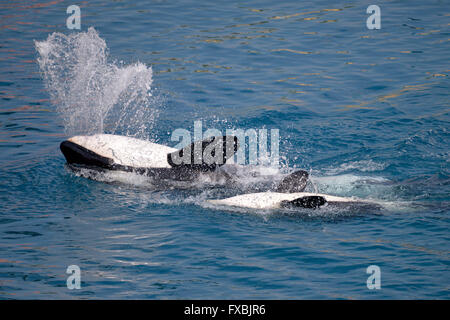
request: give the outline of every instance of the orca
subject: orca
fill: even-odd
[[[183,181],[195,179],[202,172],[213,172],[234,155],[238,148],[238,139],[233,136],[220,136],[208,138],[202,141],[197,141],[180,150],[152,142],[125,136],[106,134],[96,134],[87,136],[74,136],[62,142],[60,148],[68,164],[75,168],[86,168],[101,171],[109,170],[131,172],[156,178]],[[202,157],[206,150],[211,157]]]
[[[286,193],[268,191],[264,192],[244,194],[224,199],[207,200],[208,203],[224,207],[235,207],[249,209],[259,209],[263,210],[280,209],[294,209],[298,208],[311,209],[319,209],[323,207],[341,208],[344,209],[378,210],[382,208],[379,204],[365,200],[334,196],[325,194],[304,192]]]
[[[382,209],[382,206],[375,202],[354,198],[341,197],[318,193],[304,192],[308,181],[309,176],[307,172],[303,170],[299,170],[292,173],[284,178],[278,185],[275,191],[271,191],[245,194],[223,199],[207,200],[208,203],[224,207],[236,207],[248,209],[260,209],[264,210],[273,209],[294,209],[298,208],[309,209],[318,209],[322,207],[329,207],[339,209],[352,209],[376,211]]]

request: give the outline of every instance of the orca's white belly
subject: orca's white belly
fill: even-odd
[[[238,207],[256,209],[275,209],[280,208],[282,201],[292,201],[298,198],[313,196],[319,196],[324,198],[328,202],[336,202],[343,203],[348,202],[350,203],[355,201],[354,199],[334,196],[324,194],[303,192],[295,193],[262,192],[260,193],[255,193],[239,195],[225,199],[215,200],[206,200],[212,204],[226,206]]]
[[[89,136],[75,136],[67,140],[87,149],[103,157],[111,159],[116,163],[124,166],[148,168],[171,168],[167,160],[167,155],[172,152],[176,151],[176,149],[166,146],[130,137],[107,134],[96,134]]]

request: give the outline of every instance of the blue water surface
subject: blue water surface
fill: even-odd
[[[368,30],[366,9],[373,1],[87,1],[78,3],[81,9],[81,30],[68,30],[66,8],[74,2],[41,0],[37,1],[0,1],[0,297],[4,299],[233,299],[450,299],[450,228],[449,111],[450,2],[446,1],[376,1],[381,10],[381,30]],[[92,26],[106,43],[111,61],[125,64],[142,63],[153,69],[152,103],[146,107],[158,112],[145,131],[153,141],[173,146],[170,136],[177,127],[192,130],[195,121],[202,121],[203,128],[279,129],[282,164],[310,170],[319,191],[337,195],[376,199],[390,203],[390,209],[376,214],[331,214],[281,215],[273,213],[231,211],[202,205],[203,201],[218,195],[209,190],[154,190],[131,183],[108,183],[82,178],[67,170],[58,144],[69,136],[58,110],[58,100],[52,103],[39,66],[34,40],[43,41],[54,32],[69,34],[87,31]],[[81,270],[81,290],[68,290],[66,267],[77,264]],[[366,268],[374,264],[381,268],[381,290],[368,290]]]

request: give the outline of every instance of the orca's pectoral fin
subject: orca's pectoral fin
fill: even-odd
[[[287,176],[281,181],[277,187],[276,191],[279,192],[286,193],[290,193],[303,192],[306,187],[308,180],[309,176],[308,172],[307,172],[303,170],[299,170],[292,173]]]
[[[313,209],[325,205],[327,202],[325,198],[321,196],[305,196],[303,197],[297,198],[291,201],[287,201],[287,200],[281,202],[281,207],[286,208],[292,208],[297,207]]]
[[[189,145],[181,149],[167,155],[167,160],[171,167],[176,168],[182,167],[194,170],[207,171],[213,170],[222,165],[229,159],[233,157],[239,146],[238,140],[236,136],[216,136],[205,139],[202,141],[196,141]]]

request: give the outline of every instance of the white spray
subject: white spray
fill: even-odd
[[[152,68],[145,65],[140,62],[125,66],[121,64],[108,61],[108,49],[105,41],[100,37],[95,29],[91,27],[87,32],[78,32],[67,35],[56,32],[48,36],[47,40],[34,42],[39,55],[38,61],[46,86],[52,101],[62,118],[65,129],[67,135],[103,133],[118,133],[148,139],[149,131],[153,125],[157,110],[151,106],[155,101],[150,92],[152,81]]]

